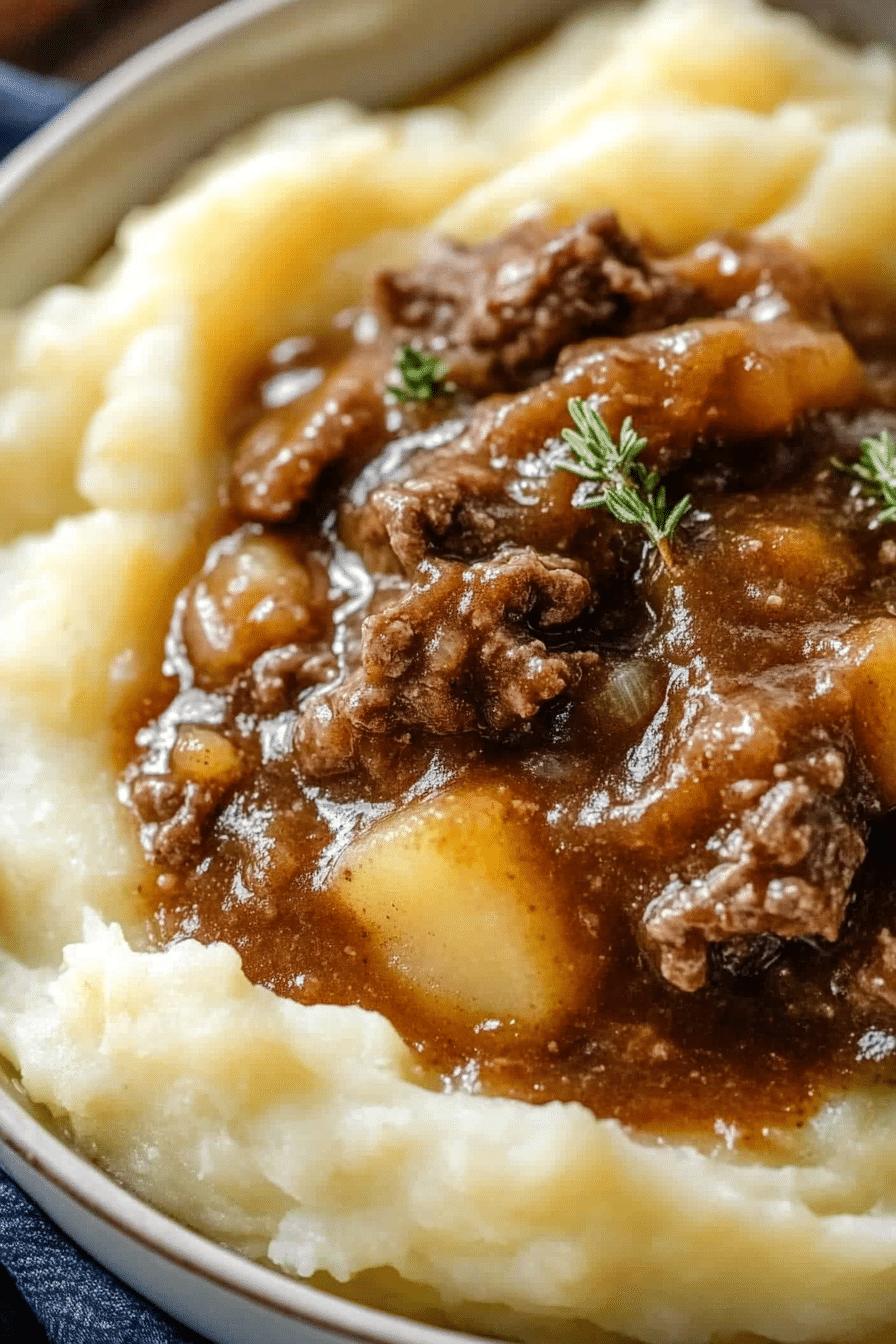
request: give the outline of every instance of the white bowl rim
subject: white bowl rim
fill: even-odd
[[[0,1086],[0,1141],[41,1177],[102,1222],[172,1264],[289,1319],[342,1334],[365,1344],[472,1344],[483,1337],[426,1324],[348,1300],[301,1282],[214,1242],[164,1214],[131,1193],[56,1136]],[[221,6],[195,19],[137,53],[79,94],[72,103],[9,155],[0,167],[0,205],[61,149],[99,120],[121,99],[210,44],[225,39],[246,24],[294,4],[297,0],[226,0]]]
[[[295,5],[298,0],[224,0],[213,9],[191,20],[137,52],[76,94],[72,102],[6,156],[0,165],[0,205],[16,191],[28,177],[70,141],[99,120],[120,99],[211,44],[226,38],[249,23]]]
[[[364,1344],[480,1344],[483,1338],[423,1323],[351,1301],[301,1282],[214,1242],[164,1214],[132,1194],[53,1133],[0,1086],[0,1141],[42,1178],[103,1223],[173,1265],[288,1319],[333,1331]]]

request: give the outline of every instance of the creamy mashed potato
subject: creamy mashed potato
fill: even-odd
[[[411,255],[422,229],[480,240],[537,211],[568,221],[604,203],[671,250],[730,225],[786,236],[810,248],[835,286],[870,285],[896,296],[896,62],[883,52],[838,48],[799,19],[740,0],[659,0],[640,11],[587,11],[546,42],[435,107],[372,117],[337,102],[280,115],[196,168],[168,200],[123,222],[113,251],[81,286],[60,286],[2,322],[0,628],[0,1049],[20,1072],[29,1095],[63,1121],[81,1148],[148,1201],[222,1242],[302,1276],[328,1275],[390,1306],[523,1339],[630,1338],[664,1344],[757,1337],[791,1341],[896,1340],[896,1333],[896,1112],[893,1093],[862,1091],[787,1134],[770,1134],[767,1153],[740,1152],[734,1132],[694,1145],[631,1132],[576,1105],[533,1106],[479,1095],[472,1075],[438,1091],[385,1019],[354,1008],[301,1006],[248,983],[233,949],[190,942],[150,951],[141,920],[140,885],[149,881],[129,813],[117,802],[112,720],[157,656],[162,625],[221,474],[224,414],[237,374],[283,332],[316,328],[356,294],[371,266]]]

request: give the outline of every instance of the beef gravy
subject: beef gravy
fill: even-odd
[[[831,461],[856,462],[863,437],[896,430],[896,334],[845,316],[810,262],[792,248],[740,236],[710,241],[680,258],[652,257],[601,213],[555,235],[533,222],[477,249],[440,242],[416,269],[378,276],[367,308],[339,319],[331,332],[281,342],[241,404],[225,519],[201,569],[175,603],[159,685],[145,702],[123,779],[156,879],[148,914],[159,944],[189,936],[235,946],[249,978],[301,1003],[355,1004],[384,1013],[441,1083],[539,1102],[570,1099],[634,1125],[691,1133],[725,1123],[757,1143],[769,1127],[796,1125],[857,1077],[896,1082],[896,583],[896,525],[878,522],[876,502]],[[485,947],[472,924],[468,962],[517,957],[515,938],[537,929],[538,955],[556,962],[557,1004],[530,1019],[490,1013],[478,988],[465,998],[424,987],[352,890],[378,834],[401,853],[400,818],[424,828],[427,800],[447,799],[451,834],[475,856],[493,831],[518,837],[505,870],[507,944]],[[639,530],[583,504],[583,486],[562,469],[570,397],[590,398],[615,434],[629,415],[673,500],[692,494],[667,567]],[[407,343],[438,356],[446,368],[427,401],[396,399],[396,352]]]

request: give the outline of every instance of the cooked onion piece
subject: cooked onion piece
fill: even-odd
[[[310,632],[311,579],[307,569],[279,541],[249,535],[236,549],[225,549],[214,558],[189,595],[184,612],[184,636],[187,649],[200,677],[212,683],[227,680],[234,671],[267,649]]]
[[[171,770],[176,779],[201,784],[219,784],[223,787],[227,787],[239,778],[241,770],[240,753],[222,733],[201,725],[185,725],[180,726],[171,755]]]
[[[631,658],[617,663],[609,668],[606,679],[588,706],[589,716],[611,733],[632,733],[643,729],[662,704],[665,687],[665,677],[661,668],[655,663],[643,658]]]

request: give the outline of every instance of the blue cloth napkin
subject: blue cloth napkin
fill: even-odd
[[[66,81],[43,78],[29,74],[0,61],[0,156],[4,155],[55,115],[74,97],[78,87]]]
[[[0,1264],[5,1272],[0,1272],[0,1339],[11,1344],[122,1344],[204,1344],[197,1335],[174,1322],[118,1281],[78,1248],[43,1215],[8,1177],[0,1173]]]
[[[131,1344],[203,1344],[199,1337],[171,1320],[109,1274],[61,1233],[26,1197],[13,1182],[0,1171],[0,1340],[12,1344]],[[0,62],[0,158],[63,108],[78,91],[74,85],[62,81],[39,78]]]

